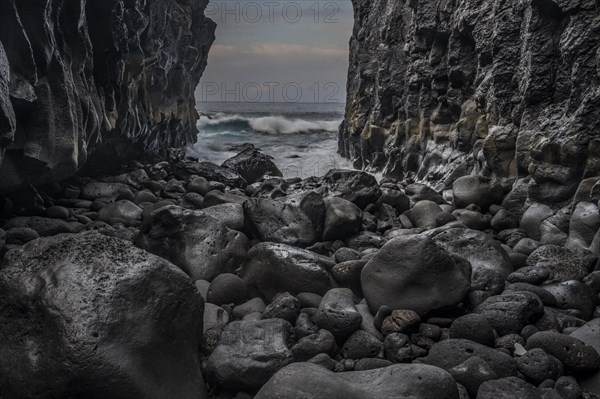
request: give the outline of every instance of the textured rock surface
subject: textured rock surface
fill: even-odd
[[[0,313],[2,346],[0,360],[0,396],[8,398],[167,398],[206,398],[198,351],[202,329],[203,302],[190,279],[179,269],[167,261],[134,247],[130,243],[96,233],[77,235],[67,234],[36,240],[6,255],[4,268],[0,273]]]
[[[356,159],[359,166],[372,166],[384,170],[389,175],[439,182],[449,186],[457,177],[473,173],[500,178],[531,174],[530,195],[542,202],[562,202],[574,194],[582,178],[596,175],[598,171],[598,142],[596,132],[600,122],[600,77],[598,71],[600,13],[596,3],[590,0],[462,1],[353,0],[355,15],[355,28],[352,36],[346,120],[340,131],[339,150],[341,154]]]
[[[214,39],[214,23],[203,15],[208,0],[93,1],[77,0],[73,1],[55,0],[40,2],[5,0],[0,3],[3,27],[0,33],[0,189],[8,189],[25,183],[46,182],[67,177],[83,166],[88,158],[98,160],[88,165],[114,165],[115,155],[125,159],[134,154],[153,152],[187,144],[195,140],[197,113],[195,109],[194,92],[206,65],[208,50]],[[111,163],[101,162],[105,152],[111,154]]]

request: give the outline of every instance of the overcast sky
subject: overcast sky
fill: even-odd
[[[353,24],[353,16],[351,0],[323,1],[308,0],[294,1],[211,0],[206,12],[217,24],[216,40],[209,54],[208,65],[198,90],[198,96],[201,101],[297,101],[312,102],[345,101],[345,89],[348,64],[348,44]]]

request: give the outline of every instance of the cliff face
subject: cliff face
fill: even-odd
[[[88,162],[97,165],[111,165],[122,161],[134,154],[154,152],[171,147],[184,145],[195,140],[197,114],[195,110],[194,91],[206,66],[208,51],[214,39],[215,24],[203,15],[207,0],[0,0],[0,14],[3,18],[0,35],[0,191],[28,183],[34,184],[68,177]]]
[[[600,1],[589,0],[353,0],[356,21],[352,38],[346,119],[340,130],[339,150],[342,155],[355,159],[358,167],[383,169],[388,176],[433,182],[446,187],[458,177],[469,174],[478,174],[500,179],[531,176],[530,195],[543,202],[560,202],[572,196],[582,179],[600,174]]]

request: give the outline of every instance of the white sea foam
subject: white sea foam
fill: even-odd
[[[308,120],[296,118],[288,118],[280,116],[245,117],[237,114],[233,115],[217,114],[212,116],[201,116],[198,125],[199,130],[221,131],[252,130],[256,132],[271,134],[287,134],[310,133],[322,131],[336,133],[342,120]]]

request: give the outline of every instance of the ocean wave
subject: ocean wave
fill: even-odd
[[[337,132],[340,124],[342,120],[309,120],[294,118],[288,118],[281,116],[247,117],[236,115],[217,114],[210,116],[201,116],[198,123],[198,128],[202,131],[246,131],[250,130],[261,133],[274,134],[290,134],[322,132]]]

